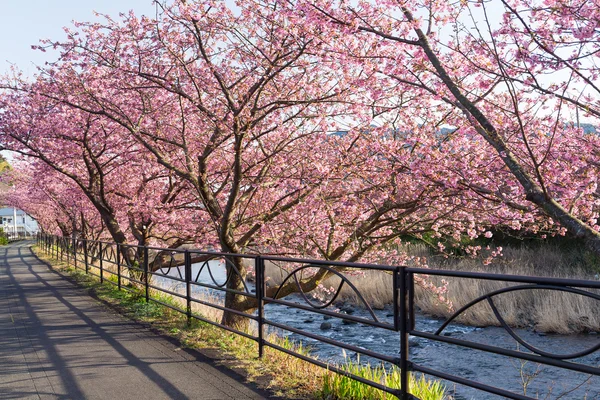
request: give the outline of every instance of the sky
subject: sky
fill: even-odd
[[[95,21],[94,11],[117,17],[120,12],[127,12],[132,9],[139,15],[155,15],[155,8],[152,0],[0,0],[1,11],[0,16],[0,75],[10,71],[11,65],[15,65],[28,76],[33,75],[36,71],[35,65],[43,65],[46,61],[57,58],[50,52],[44,53],[38,50],[32,50],[30,46],[38,44],[40,38],[63,39],[65,34],[62,28],[66,26],[72,26],[72,21]]]

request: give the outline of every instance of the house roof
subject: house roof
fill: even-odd
[[[12,216],[11,217],[14,215],[13,208],[9,207],[8,207],[4,208],[0,208],[0,217],[8,216]],[[22,216],[27,215],[24,211],[18,209],[16,210],[17,216]]]

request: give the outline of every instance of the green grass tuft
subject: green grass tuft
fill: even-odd
[[[346,376],[330,371],[323,377],[323,385],[321,393],[323,399],[330,400],[350,400],[369,399],[386,400],[396,399],[396,396]],[[390,370],[386,370],[383,366],[362,365],[358,363],[347,361],[340,369],[351,374],[388,387],[394,389],[401,389],[401,376],[400,369],[395,367]],[[429,380],[422,376],[417,377],[412,374],[409,377],[409,385],[410,393],[422,400],[441,400],[446,399],[446,390],[441,382],[433,380]]]

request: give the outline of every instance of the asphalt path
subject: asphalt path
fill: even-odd
[[[0,399],[262,399],[268,397],[268,393],[241,381],[241,376],[197,352],[181,349],[173,342],[150,331],[142,325],[127,319],[96,300],[35,257],[30,248],[33,242],[18,242],[0,248]]]

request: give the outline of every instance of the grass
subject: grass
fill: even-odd
[[[104,280],[109,282],[100,283],[98,278],[48,256],[42,251],[34,247],[36,254],[59,271],[69,274],[76,282],[90,290],[93,295],[114,307],[127,317],[150,325],[162,334],[175,338],[185,347],[202,350],[218,350],[218,355],[229,367],[243,368],[248,381],[264,380],[265,375],[269,380],[266,386],[276,394],[287,398],[310,399],[382,399],[382,391],[319,367],[283,352],[265,346],[263,357],[259,360],[256,342],[195,319],[188,326],[186,316],[161,304],[153,302],[146,303],[144,292],[130,286],[127,290],[119,290],[116,285],[117,277],[108,273],[110,266],[105,266]],[[382,367],[361,366],[357,364],[347,363],[342,367],[355,372],[359,376],[370,377],[377,382],[382,382],[399,387],[400,378],[397,370],[388,372]],[[445,398],[443,388],[439,382],[426,380],[422,377],[411,381],[412,392],[425,400],[431,399],[440,400]],[[309,357],[311,352],[300,344],[270,333],[265,340],[281,347]],[[184,308],[180,299],[151,290],[151,297],[174,307]],[[90,272],[100,275],[97,266],[89,264]],[[208,319],[216,319],[219,314],[209,313]],[[205,308],[198,308],[193,311],[204,314]]]
[[[396,396],[371,386],[363,384],[360,382],[347,376],[330,371],[324,377],[322,393],[322,398],[327,400],[348,399],[368,399],[387,400],[396,399]],[[342,370],[351,374],[386,386],[398,390],[401,386],[401,374],[399,368],[394,368],[388,370],[382,366],[361,365],[353,362],[348,362],[341,367]],[[411,393],[418,398],[422,400],[439,400],[447,398],[445,387],[438,381],[427,380],[423,375],[417,377],[412,374],[409,377],[409,385]]]
[[[494,297],[494,301],[504,319],[512,326],[535,329],[536,331],[566,334],[595,331],[600,331],[600,318],[597,301],[583,296],[552,290],[527,290],[504,294]],[[554,245],[543,245],[530,247],[509,247],[503,250],[504,255],[487,266],[477,259],[440,259],[430,263],[432,267],[462,271],[473,271],[560,278],[574,278],[592,280],[598,280],[595,264],[584,259],[584,254],[576,249],[567,249]],[[455,309],[488,292],[513,285],[503,282],[456,278],[448,278],[448,296],[453,302]],[[478,326],[499,325],[488,303],[484,302],[462,314],[458,321],[467,324]],[[422,290],[416,290],[416,301],[421,310],[427,313],[444,317],[449,314],[449,310]],[[439,284],[441,280],[431,276],[432,281]]]

